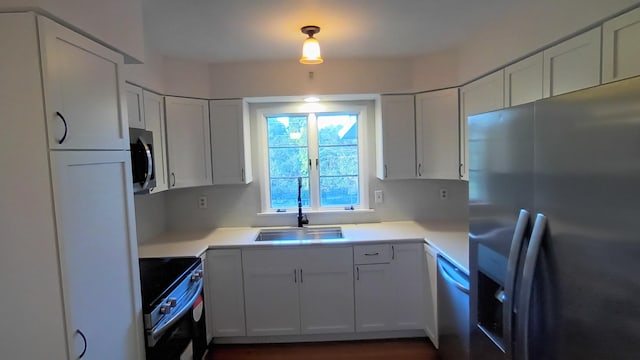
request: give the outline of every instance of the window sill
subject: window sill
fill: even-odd
[[[375,213],[375,209],[358,209],[350,210],[338,209],[333,210],[326,210],[304,211],[303,209],[303,214],[309,215],[318,214],[371,214]],[[297,217],[298,212],[297,211],[277,212],[273,211],[256,213],[256,215],[260,217],[265,217],[276,216],[274,217],[296,215]]]

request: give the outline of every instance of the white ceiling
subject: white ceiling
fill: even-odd
[[[300,32],[301,27],[307,25],[319,25],[322,31],[316,36],[320,43],[323,57],[327,60],[335,59],[371,57],[408,57],[430,53],[455,46],[496,19],[507,16],[529,0],[244,0],[143,0],[143,11],[146,41],[148,46],[156,52],[165,56],[215,62],[250,61],[289,59],[298,59],[305,35]]]

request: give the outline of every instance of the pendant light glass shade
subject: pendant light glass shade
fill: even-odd
[[[319,31],[319,27],[313,26],[302,27],[301,31],[309,36],[303,43],[302,55],[300,59],[300,63],[305,64],[320,64],[324,62],[321,56],[319,42],[312,36]]]

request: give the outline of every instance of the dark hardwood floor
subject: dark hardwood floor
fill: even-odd
[[[429,341],[421,338],[405,339],[361,341],[327,342],[280,344],[227,345],[216,345],[210,350],[207,360],[344,360],[385,360],[389,359],[398,360],[437,360],[436,350]]]

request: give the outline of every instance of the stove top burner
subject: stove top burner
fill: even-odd
[[[164,296],[173,290],[183,278],[185,274],[191,271],[199,265],[201,261],[200,258],[144,258],[139,260],[141,279],[141,285],[143,312],[147,315],[164,297]]]

